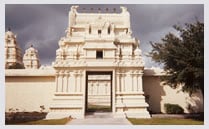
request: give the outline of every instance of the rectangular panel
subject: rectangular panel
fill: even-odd
[[[88,80],[111,80],[111,75],[88,75]]]

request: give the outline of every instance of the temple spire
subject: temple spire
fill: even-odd
[[[8,27],[8,31],[11,31],[11,29],[12,28]]]
[[[31,47],[26,50],[24,55],[23,58],[24,67],[27,69],[38,69],[40,67],[40,63],[39,59],[38,52],[33,46],[33,44],[31,44]]]

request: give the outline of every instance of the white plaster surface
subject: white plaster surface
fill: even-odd
[[[47,67],[42,66],[40,69],[24,69],[12,70],[6,69],[5,74],[6,88],[6,111],[12,108],[12,109],[22,111],[38,111],[43,104],[48,112],[47,119],[66,117],[84,118],[86,113],[86,102],[103,102],[106,104],[112,105],[112,115],[116,118],[132,117],[137,118],[151,118],[147,108],[153,112],[164,112],[164,104],[169,103],[178,104],[184,108],[187,113],[186,106],[189,104],[196,108],[194,112],[203,111],[203,99],[199,95],[190,97],[185,93],[181,93],[180,89],[174,90],[167,86],[163,86],[161,81],[159,80],[160,76],[166,76],[162,69],[144,69],[144,62],[142,59],[139,40],[132,37],[132,32],[130,22],[130,15],[125,7],[121,7],[121,13],[115,13],[111,14],[105,13],[78,13],[76,10],[78,6],[72,6],[69,15],[69,24],[66,32],[66,36],[61,38],[58,43],[59,47],[56,51],[56,58],[52,65]],[[94,73],[88,78],[86,77],[89,72]],[[87,92],[90,99],[87,99]],[[36,51],[32,48],[28,48],[32,50]],[[108,75],[103,73],[108,72]],[[103,98],[103,101],[99,101]]]

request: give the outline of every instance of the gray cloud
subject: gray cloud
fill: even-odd
[[[41,64],[51,64],[52,61],[54,61],[59,39],[65,35],[65,31],[68,25],[68,14],[71,5],[13,5],[9,4],[11,5],[6,5],[5,16],[5,29],[11,27],[13,32],[18,35],[18,42],[23,52],[32,44],[38,49],[41,62]],[[133,35],[141,41],[140,46],[142,50],[144,59],[147,67],[158,66],[158,64],[154,63],[152,60],[144,55],[152,49],[148,41],[159,41],[163,36],[169,32],[175,32],[171,27],[175,24],[183,25],[185,23],[189,22],[193,22],[197,19],[203,22],[204,20],[204,5],[157,5],[125,5],[128,9],[131,15],[131,20]],[[119,5],[80,5],[78,12],[83,12],[82,9],[85,9],[86,12],[92,12],[89,8],[94,8],[93,12],[97,12],[99,7],[104,12],[107,7],[109,12],[113,12],[113,8],[117,8],[117,12],[120,12]]]

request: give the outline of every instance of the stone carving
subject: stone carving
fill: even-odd
[[[39,58],[38,54],[38,50],[36,50],[33,46],[32,44],[31,47],[26,50],[25,51],[25,55],[24,53],[23,59],[24,67],[27,69],[38,69],[40,66]]]
[[[122,11],[122,13],[127,12],[127,8],[123,6],[120,7]]]
[[[143,70],[144,67],[142,62],[141,53],[137,40],[131,36],[130,20],[127,9],[126,7],[121,7],[123,13],[117,13],[111,14],[105,13],[78,13],[77,10],[78,6],[72,6],[69,17],[70,23],[67,30],[66,37],[62,37],[59,42],[59,47],[56,52],[56,58],[53,64],[56,71],[65,70],[71,70],[70,73],[72,76],[67,77],[62,74],[56,74],[56,88],[59,92],[59,96],[56,96],[57,92],[54,93],[54,98],[53,103],[55,104],[51,106],[51,111],[47,117],[50,118],[50,116],[54,118],[56,117],[56,113],[60,111],[62,115],[72,115],[75,117],[84,117],[85,111],[84,103],[94,102],[100,103],[92,96],[97,94],[96,98],[102,95],[106,95],[107,102],[111,103],[112,101],[110,97],[111,93],[116,93],[113,95],[116,103],[112,103],[114,116],[124,117],[126,116],[134,117],[149,118],[150,116],[146,109],[148,106],[143,96],[142,81],[142,76],[135,73],[130,72],[130,70],[135,71]],[[91,100],[77,99],[71,96],[81,97],[86,96],[84,90],[89,92]],[[97,74],[90,75],[86,75],[89,71],[93,71]],[[100,71],[110,71],[107,75]],[[75,107],[79,111],[76,115],[74,111]],[[114,90],[113,86],[117,88],[115,92],[109,90]],[[74,106],[67,105],[64,103],[70,103]],[[59,109],[66,109],[67,111],[61,111]],[[62,98],[64,97],[68,98],[64,101]],[[122,109],[126,106],[126,112]],[[134,101],[139,97],[139,101]],[[137,74],[137,76],[132,76],[133,74]],[[66,86],[68,90],[64,90]],[[121,99],[120,95],[124,96]],[[65,94],[71,94],[68,96]],[[58,103],[62,105],[57,105]]]
[[[73,13],[77,13],[77,8],[80,6],[71,6],[71,12]]]
[[[5,34],[5,68],[9,68],[13,66],[19,64],[22,68],[23,66],[22,57],[21,50],[16,40],[16,36],[17,37],[11,30],[12,29],[8,29],[8,30]]]

